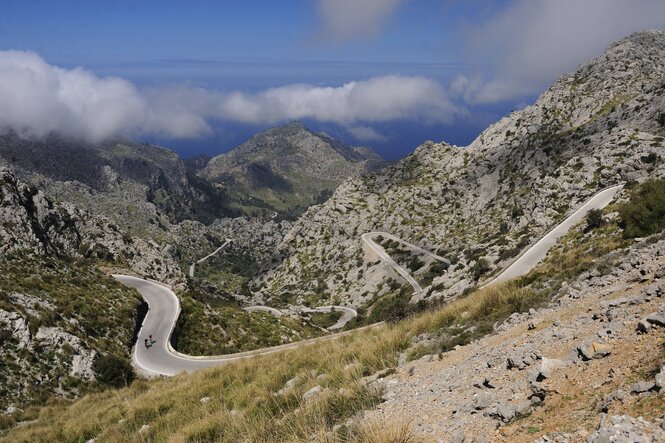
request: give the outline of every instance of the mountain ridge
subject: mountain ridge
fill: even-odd
[[[269,265],[253,281],[253,289],[261,294],[257,299],[267,300],[288,294],[293,300],[342,298],[354,306],[370,305],[389,292],[389,282],[401,280],[382,265],[368,261],[357,239],[360,233],[374,231],[388,232],[431,251],[443,251],[454,264],[449,270],[435,277],[426,297],[442,298],[455,297],[475,285],[480,277],[496,271],[522,249],[597,190],[617,183],[663,174],[663,125],[661,121],[665,87],[665,32],[647,31],[632,35],[608,48],[606,53],[582,65],[575,73],[564,75],[542,94],[535,104],[505,117],[487,129],[467,148],[459,148],[443,143],[427,142],[396,164],[369,175],[345,181],[325,204],[310,208],[294,225],[282,242]],[[428,274],[428,269],[419,269],[420,274]]]
[[[301,122],[294,122],[258,133],[244,143],[230,151],[210,159],[198,175],[233,193],[241,193],[259,201],[266,203],[267,207],[278,212],[298,212],[315,203],[322,203],[327,197],[344,179],[381,167],[384,163],[378,154],[369,148],[350,148],[326,134],[317,134],[310,131]]]

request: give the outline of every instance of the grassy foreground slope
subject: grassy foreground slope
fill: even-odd
[[[85,441],[94,437],[100,441],[239,441],[308,441],[312,435],[323,435],[335,425],[346,421],[359,411],[372,408],[380,402],[380,394],[362,381],[363,377],[397,366],[398,354],[409,347],[411,338],[423,332],[440,330],[456,322],[462,312],[468,312],[468,322],[484,317],[502,318],[513,311],[515,306],[526,307],[534,300],[528,292],[509,285],[479,292],[437,311],[425,313],[402,322],[343,337],[338,340],[296,350],[234,363],[191,375],[183,375],[170,379],[134,382],[130,388],[90,395],[68,406],[63,402],[44,408],[35,423],[13,430],[6,441]],[[321,386],[322,392],[308,400],[302,400],[303,394],[315,386]],[[282,391],[291,379],[293,386]]]

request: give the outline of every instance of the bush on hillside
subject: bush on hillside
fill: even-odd
[[[619,210],[620,220],[619,226],[624,230],[624,237],[629,238],[644,237],[662,231],[665,227],[665,180],[659,179],[657,180],[649,180],[632,189],[629,202],[620,206]]]
[[[128,386],[134,378],[134,372],[129,362],[124,359],[114,355],[106,355],[97,358],[93,364],[93,370],[95,371],[98,382],[103,385],[116,388],[120,388]]]
[[[486,273],[491,269],[488,261],[484,258],[479,258],[476,262],[471,268],[471,270],[473,277],[476,281],[478,280]]]
[[[585,232],[587,232],[597,228],[601,227],[606,223],[603,217],[602,210],[598,209],[593,209],[589,211],[586,217],[586,225]]]

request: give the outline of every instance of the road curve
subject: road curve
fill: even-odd
[[[257,350],[217,356],[190,356],[177,351],[170,345],[170,339],[181,311],[179,299],[169,287],[163,284],[128,275],[114,274],[114,278],[124,285],[137,289],[149,305],[149,309],[138,335],[138,340],[132,352],[132,360],[137,370],[146,375],[153,376],[157,375],[172,376],[182,372],[193,372],[206,368],[216,366],[246,358],[278,352],[329,340],[334,340],[357,331],[378,327],[381,323],[315,338]],[[151,334],[156,342],[150,348],[146,348],[144,341]]]
[[[591,210],[604,208],[612,201],[623,185],[617,185],[600,191],[589,199],[580,207],[563,221],[542,237],[539,241],[529,248],[502,272],[496,277],[481,287],[506,281],[526,274],[532,270],[547,254],[560,238],[568,232],[572,227],[580,222]]]
[[[214,251],[206,256],[198,260],[190,265],[189,272],[189,277],[194,277],[195,265],[203,262],[209,258],[215,255],[231,242],[231,239],[226,239],[225,243],[223,244]]]
[[[326,329],[331,330],[335,330],[343,328],[347,323],[358,315],[356,310],[348,307],[340,306],[319,306],[321,307],[309,308],[301,308],[300,313],[327,313],[337,311],[343,311],[343,316],[339,318],[337,322],[331,326]]]
[[[410,284],[413,288],[416,295],[424,290],[417,281],[413,278],[409,272],[391,258],[380,244],[376,243],[373,238],[376,237],[381,236],[403,244],[435,259],[450,265],[448,260],[422,248],[405,241],[391,234],[383,232],[369,232],[371,233],[366,233],[361,236],[362,241],[379,256],[379,258],[388,264]]]
[[[267,306],[258,305],[254,306],[251,306],[243,308],[244,311],[251,312],[266,312],[273,315],[277,317],[280,317],[285,314],[280,310],[275,308],[269,307]]]
[[[360,330],[378,327],[381,323],[325,336],[257,350],[225,355],[204,357],[186,355],[178,352],[170,345],[170,339],[181,311],[179,299],[169,287],[160,283],[126,275],[114,274],[113,277],[124,285],[137,289],[150,306],[139,333],[138,340],[132,352],[132,359],[135,366],[139,371],[147,375],[159,375],[172,376],[182,372],[192,372],[245,358],[293,349],[322,341],[335,339]],[[566,234],[570,228],[581,221],[590,210],[603,208],[610,203],[623,185],[618,185],[599,192],[527,250],[500,274],[484,286],[497,283],[526,274],[538,264],[560,237]],[[417,293],[423,290],[410,274],[390,257],[381,246],[374,242],[373,237],[381,235],[420,250],[437,259],[446,262],[446,260],[394,236],[383,232],[372,232],[361,235],[362,241],[384,261],[390,265],[412,285]],[[156,341],[151,348],[144,347],[144,340],[151,334]],[[345,308],[345,314],[340,321],[355,312],[350,308]],[[214,252],[198,261],[203,261],[218,252],[227,242]],[[331,306],[318,308],[325,310],[313,312],[330,312]],[[272,312],[273,308],[261,308]]]

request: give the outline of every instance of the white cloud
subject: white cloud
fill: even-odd
[[[356,121],[381,122],[399,119],[419,119],[431,122],[449,122],[461,111],[450,101],[442,87],[435,81],[422,77],[408,77],[391,75],[355,82],[350,82],[338,87],[324,87],[301,84],[268,89],[257,94],[231,93],[220,102],[217,111],[219,116],[235,121],[272,123],[284,120],[303,119],[311,119],[348,125]]]
[[[355,126],[347,127],[346,130],[357,140],[363,142],[384,142],[389,140],[389,137],[380,133],[371,127],[362,125],[360,126]]]
[[[158,133],[176,137],[193,136],[207,130],[207,125],[201,116],[171,108],[151,107],[144,96],[128,81],[118,78],[100,78],[91,73],[79,68],[68,70],[49,65],[35,53],[19,51],[0,51],[0,128],[13,129],[24,135],[43,136],[53,131],[94,141],[100,140],[109,136],[145,132]]]
[[[80,68],[69,70],[50,65],[35,53],[18,51],[0,51],[0,129],[10,128],[27,135],[43,136],[53,131],[94,141],[115,135],[157,134],[169,137],[194,137],[210,132],[210,120],[273,124],[296,119],[310,119],[341,124],[347,127],[362,127],[358,123],[384,122],[399,119],[417,119],[429,122],[449,122],[462,111],[451,102],[440,84],[425,77],[383,76],[333,87],[325,87],[301,84],[273,88],[251,94],[236,91],[226,92],[202,89],[187,85],[141,91],[129,82],[119,78],[101,78]],[[372,137],[371,133],[365,129],[364,137]]]
[[[488,61],[496,65],[487,82],[476,78],[468,80],[466,99],[472,102],[494,102],[512,99],[541,91],[560,75],[571,70],[589,58],[599,55],[611,43],[633,32],[649,28],[665,28],[665,1],[655,0],[514,0],[506,7],[477,25],[467,27],[463,33],[468,44],[468,53],[477,60]]]
[[[317,0],[317,10],[323,22],[323,31],[326,36],[337,40],[344,41],[356,38],[369,36],[377,34],[390,19],[400,4],[410,0]]]

